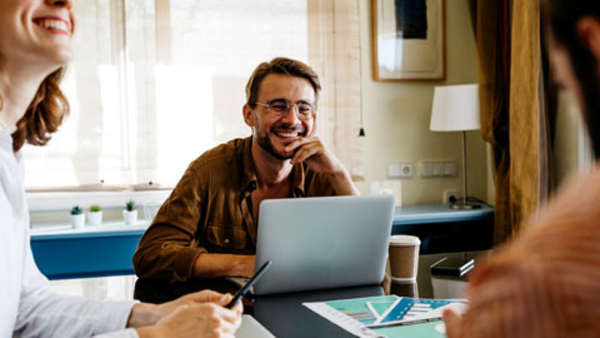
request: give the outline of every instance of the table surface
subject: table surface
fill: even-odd
[[[323,337],[333,338],[344,337],[354,337],[353,335],[312,311],[302,304],[306,302],[318,302],[343,299],[379,296],[386,294],[381,286],[361,286],[363,287],[345,288],[293,293],[260,297],[254,300],[254,312],[253,316],[275,336],[288,338]]]

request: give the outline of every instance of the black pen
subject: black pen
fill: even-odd
[[[272,262],[269,260],[262,265],[259,270],[255,272],[255,273],[249,281],[235,293],[232,299],[225,307],[229,309],[233,307],[252,287],[262,276],[267,269],[271,266]]]

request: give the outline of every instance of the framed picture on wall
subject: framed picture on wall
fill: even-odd
[[[445,62],[445,39],[444,0],[372,0],[373,6],[373,56],[374,80],[380,81],[444,80],[446,75]]]

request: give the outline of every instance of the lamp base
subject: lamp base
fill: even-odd
[[[468,210],[479,209],[483,206],[479,203],[469,202],[460,201],[453,204],[449,204],[451,209],[464,210]]]

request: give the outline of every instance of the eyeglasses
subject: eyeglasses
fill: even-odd
[[[288,100],[284,99],[275,99],[265,103],[255,102],[255,104],[266,107],[275,114],[279,117],[284,117],[292,108],[298,119],[306,121],[312,119],[315,109],[311,103],[304,101],[300,101],[292,105]]]

